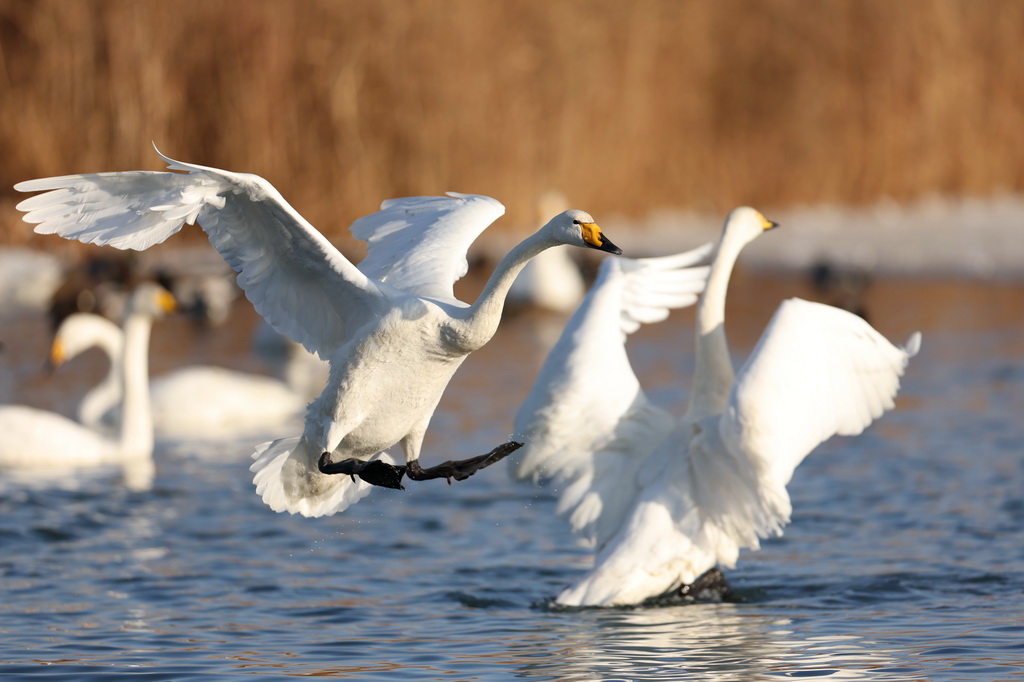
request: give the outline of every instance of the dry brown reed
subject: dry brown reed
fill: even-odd
[[[505,224],[524,229],[533,219],[533,198],[556,187],[592,213],[641,216],[666,206],[721,212],[741,202],[770,207],[805,202],[861,203],[884,197],[906,199],[928,193],[971,194],[1024,190],[1024,2],[1011,0],[348,0],[293,3],[273,0],[1,0],[0,10],[0,210],[0,243],[26,242],[32,234],[13,209],[17,180],[72,172],[160,168],[149,141],[177,159],[265,175],[314,224],[343,244],[347,224],[388,197],[455,190],[496,195],[510,208]]]

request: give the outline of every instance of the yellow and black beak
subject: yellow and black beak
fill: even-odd
[[[622,255],[622,250],[605,237],[602,232],[600,227],[595,223],[582,223],[581,221],[580,226],[582,233],[584,242],[587,247],[594,248],[598,250],[618,255]]]
[[[776,228],[780,225],[776,222],[766,218],[762,215],[763,228],[765,231]]]

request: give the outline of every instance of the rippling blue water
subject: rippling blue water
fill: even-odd
[[[502,466],[450,487],[438,481],[409,485],[406,492],[381,490],[336,517],[309,519],[273,514],[254,495],[247,469],[252,442],[161,444],[152,489],[129,491],[114,471],[44,485],[5,481],[0,491],[0,675],[97,680],[128,672],[145,679],[192,679],[254,674],[282,677],[314,674],[361,679],[761,680],[794,677],[888,680],[1024,680],[1024,338],[1019,317],[1024,288],[1012,286],[933,287],[919,282],[879,282],[868,302],[874,325],[896,341],[920,327],[925,341],[907,376],[898,408],[861,437],[830,441],[801,465],[791,485],[794,515],[784,537],[767,541],[759,552],[746,552],[728,575],[742,602],[667,605],[653,608],[567,610],[550,607],[549,599],[584,570],[589,556],[554,515],[551,495],[509,481]],[[503,440],[547,344],[542,319],[512,317],[494,342],[468,361],[443,403],[424,451],[425,461],[476,454]],[[666,374],[688,375],[692,312],[638,333],[631,350],[658,398],[679,402],[685,395]],[[789,281],[744,286],[741,278],[730,303],[731,339],[742,357],[782,296],[800,294]]]

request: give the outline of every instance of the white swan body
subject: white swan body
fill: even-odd
[[[526,442],[514,473],[521,478],[552,478],[562,488],[558,510],[568,516],[573,530],[595,541],[595,565],[578,583],[559,594],[560,604],[602,606],[635,604],[680,588],[718,564],[732,568],[741,548],[758,548],[759,539],[779,533],[790,517],[790,500],[785,487],[798,463],[818,444],[835,434],[856,435],[892,406],[907,360],[919,350],[920,334],[913,335],[905,348],[896,348],[858,316],[827,306],[791,298],[780,306],[741,372],[734,377],[724,331],[725,292],[732,267],[742,247],[773,225],[751,208],[739,208],[728,217],[698,310],[694,387],[686,415],[679,419],[648,401],[621,346],[638,301],[654,307],[662,294],[654,285],[604,262],[599,279],[566,327],[517,416],[516,430]],[[566,428],[585,419],[592,429]]]
[[[42,470],[59,473],[69,469],[114,464],[123,464],[150,460],[153,448],[153,432],[148,403],[147,353],[152,320],[174,309],[174,302],[169,293],[154,285],[143,284],[132,294],[126,314],[124,344],[121,372],[125,400],[124,418],[117,436],[107,436],[58,414],[20,405],[0,405],[0,467],[7,469]]]
[[[145,249],[168,238],[185,224],[198,221],[221,256],[238,274],[238,283],[259,312],[273,327],[331,362],[327,388],[308,406],[303,436],[271,442],[258,448],[252,468],[258,493],[273,510],[316,516],[337,512],[368,492],[368,484],[351,476],[323,475],[316,466],[322,452],[332,453],[332,461],[373,458],[395,444],[400,444],[407,462],[417,461],[427,425],[447,383],[467,354],[486,343],[495,332],[509,286],[528,260],[549,247],[568,244],[618,252],[589,215],[581,211],[564,211],[512,250],[499,264],[475,304],[467,305],[454,298],[452,284],[467,271],[466,250],[478,234],[505,211],[500,203],[487,197],[457,194],[386,201],[379,212],[356,221],[350,230],[369,245],[366,258],[356,268],[293,209],[267,181],[259,177],[178,162],[163,157],[171,169],[186,173],[130,172],[67,176],[18,183],[19,191],[51,190],[18,204],[38,232],[118,248]]]
[[[215,366],[197,365],[182,368],[153,379],[151,395],[155,432],[159,438],[187,439],[198,438],[224,439],[264,433],[271,429],[298,423],[307,402],[281,381],[272,377],[237,371]]]
[[[306,403],[278,379],[211,366],[190,366],[152,379],[150,383],[150,402],[155,436],[161,439],[234,438],[293,423]],[[101,348],[110,360],[110,370],[104,380],[85,395],[79,404],[78,415],[80,423],[97,430],[115,430],[120,420],[120,405],[122,401],[121,368],[122,330],[106,318],[88,313],[75,313],[64,320],[55,337],[53,359],[55,365],[68,360],[94,346]]]

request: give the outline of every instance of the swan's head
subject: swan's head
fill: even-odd
[[[148,282],[141,284],[133,291],[128,304],[128,314],[139,314],[154,318],[160,318],[167,314],[173,313],[178,310],[177,303],[172,294],[162,287],[154,283]]]
[[[92,347],[98,346],[114,357],[120,353],[120,347],[123,341],[123,333],[118,326],[106,318],[90,313],[75,313],[65,318],[56,332],[51,348],[49,366],[53,368],[58,367]]]
[[[542,229],[559,243],[595,249],[618,255],[623,252],[605,237],[601,229],[590,214],[579,210],[568,210],[552,218]]]
[[[766,218],[758,211],[749,207],[739,207],[730,212],[726,220],[723,232],[723,238],[735,239],[743,244],[749,243],[765,232],[778,226],[777,223]]]

